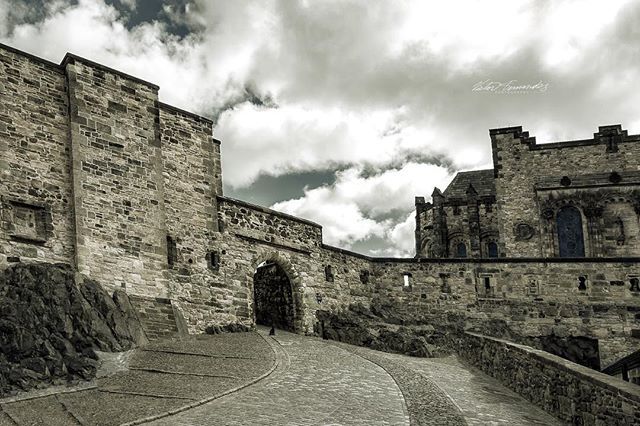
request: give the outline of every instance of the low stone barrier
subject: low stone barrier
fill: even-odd
[[[640,424],[640,387],[579,365],[543,351],[495,338],[467,332],[461,340],[459,354],[465,360],[501,382],[530,401],[569,424],[578,425],[623,425]]]

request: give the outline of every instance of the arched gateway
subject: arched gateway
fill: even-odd
[[[275,254],[271,254],[264,259],[257,267],[253,276],[253,311],[256,324],[272,326],[276,328],[293,332],[299,332],[301,318],[298,288],[296,284],[297,278],[288,261]]]

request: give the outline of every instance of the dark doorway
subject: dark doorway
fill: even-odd
[[[254,278],[254,304],[256,323],[261,325],[272,326],[276,328],[289,331],[294,332],[294,308],[291,282],[283,269],[276,263],[265,262],[257,268]]]
[[[572,206],[566,206],[559,210],[556,217],[557,230],[558,234],[559,254],[560,257],[584,257],[585,253],[583,233],[581,213],[578,209]]]

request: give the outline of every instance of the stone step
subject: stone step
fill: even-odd
[[[29,399],[5,404],[2,404],[3,411],[11,417],[19,425],[40,425],[47,426],[51,425],[62,426],[75,426],[79,425],[78,421],[72,416],[63,404],[59,402],[55,395],[45,397]],[[5,424],[12,425],[17,424],[12,421]]]
[[[0,426],[15,426],[17,423],[13,421],[13,420],[6,412],[2,411],[0,411]]]
[[[170,299],[145,297],[133,295],[130,295],[131,302],[138,312],[140,320],[149,340],[156,340],[160,338],[164,338],[174,336],[180,333],[179,332]]]

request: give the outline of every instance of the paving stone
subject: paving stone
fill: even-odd
[[[46,397],[20,401],[15,403],[3,404],[2,409],[21,425],[40,425],[47,426],[54,425],[58,426],[72,425],[76,426],[78,423],[57,399],[55,395]],[[12,425],[13,423],[9,422],[4,424]]]
[[[81,418],[87,425],[104,426],[117,425],[153,415],[168,410],[176,409],[185,404],[185,400],[179,399],[149,397],[136,395],[116,394],[91,390],[77,393],[60,395],[59,398],[72,413]]]
[[[273,359],[273,353],[267,343],[261,338],[256,338],[257,334],[250,333],[228,333],[216,335],[199,335],[183,340],[166,340],[151,344],[146,348],[152,350],[171,351],[183,353],[192,353],[205,355],[239,357],[245,358],[262,357]]]
[[[399,386],[406,401],[412,425],[434,425],[442,426],[449,425],[454,426],[467,424],[460,410],[442,390],[430,380],[421,374],[417,374],[416,370],[407,366],[404,360],[397,360],[383,353],[362,348],[346,345],[340,346],[384,368],[394,379]]]
[[[386,425],[409,425],[409,418],[401,392],[391,377],[380,367],[323,340],[278,331],[274,341],[280,354],[278,367],[272,375],[250,387],[185,412],[157,421],[154,425],[188,425],[205,424],[228,425],[307,425],[311,424]]]
[[[270,357],[250,359],[226,358],[215,358],[207,356],[191,355],[186,355],[149,351],[138,351],[130,362],[130,367],[137,369],[157,369],[180,373],[232,376],[247,378],[259,376],[271,368],[273,361]]]
[[[15,426],[15,422],[10,418],[8,414],[3,411],[0,411],[0,426]]]
[[[101,390],[113,392],[123,392],[191,399],[195,401],[229,390],[248,380],[241,379],[218,377],[208,377],[178,374],[170,374],[136,370],[125,372],[118,374],[110,378],[99,381],[99,386]]]
[[[499,425],[503,424],[526,425],[561,425],[560,421],[532,404],[507,388],[494,379],[480,371],[460,362],[456,357],[438,358],[416,358],[393,354],[384,354],[383,356],[401,363],[429,379],[447,394],[461,410],[466,420],[469,425]]]

